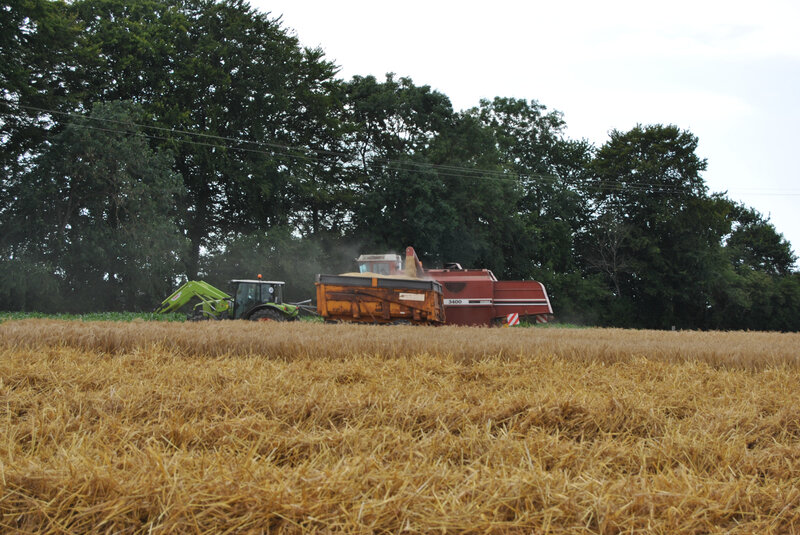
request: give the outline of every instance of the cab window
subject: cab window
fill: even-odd
[[[274,286],[270,284],[263,284],[261,290],[262,295],[261,296],[262,302],[278,302],[280,293],[280,286],[276,285]]]
[[[259,302],[258,289],[255,284],[239,283],[236,294],[236,304],[237,306],[234,317],[238,319],[242,317],[244,313],[249,310]]]

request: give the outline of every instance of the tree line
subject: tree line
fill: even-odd
[[[458,112],[445,94],[396,75],[341,78],[322,50],[303,47],[278,16],[255,11],[243,0],[79,0],[74,1],[20,0],[0,4],[0,224],[0,309],[54,311],[151,310],[180,280],[201,278],[224,288],[226,280],[259,274],[286,281],[290,298],[312,297],[315,273],[349,271],[360,252],[393,252],[412,244],[428,267],[450,262],[493,270],[499,279],[537,279],[546,285],[558,319],[595,325],[656,328],[799,330],[800,326],[800,280],[791,246],[767,219],[753,209],[709,191],[702,177],[707,163],[697,155],[698,137],[674,125],[639,125],[629,131],[612,131],[602,147],[566,137],[564,118],[537,101],[498,97]]]

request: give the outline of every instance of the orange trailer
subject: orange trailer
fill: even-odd
[[[440,284],[433,280],[423,280],[400,276],[385,276],[374,273],[360,273],[356,274],[328,275],[317,275],[316,286],[317,311],[327,322],[340,321],[383,324],[442,324],[445,319],[442,288]]]

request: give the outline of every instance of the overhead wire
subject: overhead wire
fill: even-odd
[[[562,177],[537,173],[517,173],[505,171],[496,171],[443,164],[434,164],[426,162],[416,162],[405,160],[373,158],[370,162],[384,167],[413,168],[414,170],[431,168],[437,170],[437,175],[452,178],[466,178],[495,179],[516,182],[523,179],[534,179],[544,182],[558,183],[567,181]],[[250,140],[158,126],[105,118],[92,117],[87,115],[19,104],[15,104],[18,108],[94,121],[107,122],[171,133],[182,134],[223,141],[251,144],[285,150],[315,153],[350,158],[354,155],[347,152],[287,145],[270,142]],[[215,145],[186,140],[151,136],[152,139],[182,142],[207,146],[286,156],[311,161],[321,161],[321,159],[313,156],[301,156],[296,153],[277,152],[273,150],[268,152],[225,145]],[[658,187],[661,191],[683,193],[685,190],[666,188],[660,184],[635,183],[621,186],[631,189],[645,190]],[[606,185],[615,188],[618,183],[611,183]],[[79,126],[75,123],[64,123]],[[3,103],[10,107],[11,103]],[[441,171],[453,171],[448,173]]]
[[[436,164],[406,160],[372,158],[369,163],[379,165],[384,168],[395,167],[404,170],[435,169],[438,176],[445,178],[465,178],[494,179],[512,182],[529,179],[552,183],[567,182],[563,177],[538,173],[518,173],[506,171],[496,171],[443,164]],[[114,123],[165,132],[195,136],[223,141],[251,144],[285,150],[304,152],[311,152],[352,159],[352,154],[347,152],[305,147],[301,147],[262,141],[258,141],[157,126],[105,118],[92,117],[88,115],[17,104],[19,108],[82,119]],[[665,193],[685,193],[684,189],[666,188],[661,184],[638,183],[634,184],[622,184],[618,182],[607,182],[604,188],[598,185],[597,189],[607,189],[624,188],[642,191],[649,191],[654,188]],[[296,153],[277,152],[273,150],[266,154],[280,155],[312,161],[322,161],[317,156],[301,156]],[[227,146],[218,146],[232,150],[245,150],[249,152],[261,152],[256,150]],[[168,140],[208,146],[215,146],[186,140],[176,140],[170,137]],[[161,137],[153,136],[152,139],[168,139]]]
[[[95,126],[73,122],[64,122],[65,125],[111,133],[123,133],[153,140],[188,144],[212,148],[267,155],[283,159],[301,160],[316,163],[330,163],[324,157],[354,158],[352,153],[327,149],[288,145],[273,142],[252,140],[138,123],[107,118],[92,117],[88,115],[49,109],[40,107],[2,102],[6,106],[48,114],[64,116],[73,119],[109,123],[166,133],[190,136],[223,142],[223,144],[171,137],[156,134]],[[525,181],[534,181],[553,184],[561,183],[594,191],[630,191],[655,194],[666,194],[685,195],[688,189],[682,188],[666,187],[662,184],[639,182],[632,184],[619,181],[605,181],[600,184],[577,183],[554,174],[526,173],[469,168],[468,167],[406,160],[372,158],[369,164],[377,165],[384,169],[396,169],[400,171],[423,171],[431,169],[435,170],[438,177],[446,179],[476,179],[502,181],[516,184]],[[229,145],[233,143],[265,147],[269,150]],[[774,193],[757,193],[761,195],[799,195],[782,191]]]
[[[107,118],[102,118],[27,105],[15,104],[18,108],[94,121],[107,122],[177,134],[181,134],[223,141],[250,144],[274,148],[269,152],[226,145],[216,145],[188,140],[169,138],[147,134],[141,134],[151,139],[178,142],[224,149],[266,154],[291,158],[320,162],[321,158],[313,156],[302,156],[296,152],[290,153],[275,151],[278,149],[302,152],[311,152],[347,158],[351,158],[352,154],[347,152],[296,146],[224,136],[124,121]],[[404,170],[436,169],[438,177],[447,178],[470,178],[507,181],[517,183],[523,180],[535,180],[554,184],[560,182],[569,183],[562,176],[533,173],[520,173],[469,168],[460,166],[403,160],[390,160],[374,158],[369,162],[385,168],[397,168]],[[607,181],[600,185],[579,184],[583,188],[597,191],[608,190],[621,190],[626,189],[640,192],[685,194],[686,190],[682,188],[670,188],[660,184],[647,183],[625,184],[618,181]],[[64,123],[80,127],[88,128],[88,126],[71,123]],[[10,107],[11,103],[3,103]]]

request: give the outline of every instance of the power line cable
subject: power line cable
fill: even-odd
[[[159,141],[185,143],[199,146],[267,155],[287,159],[296,159],[319,163],[328,163],[319,156],[299,154],[305,152],[348,158],[352,158],[353,154],[347,152],[296,146],[263,141],[258,141],[144,124],[105,118],[99,118],[86,115],[18,104],[3,102],[6,106],[69,117],[89,121],[97,121],[154,130],[162,132],[192,136],[208,139],[254,145],[272,148],[269,151],[186,139],[180,139],[141,132],[98,127],[72,122],[62,123],[67,125],[107,132],[125,133]],[[556,175],[486,170],[443,164],[374,158],[369,162],[385,169],[397,168],[402,171],[434,169],[439,177],[447,178],[495,180],[516,183],[526,180],[555,184],[559,182],[598,192],[603,191],[633,191],[643,193],[684,195],[689,192],[683,188],[666,187],[661,184],[641,182],[629,184],[619,181],[607,181],[598,185],[570,181]],[[776,193],[757,193],[761,195],[800,195],[776,189]]]
[[[353,157],[352,153],[287,145],[270,142],[248,140],[240,138],[221,136],[178,129],[162,127],[112,119],[92,117],[84,114],[79,114],[26,105],[15,104],[19,108],[60,115],[87,120],[100,121],[152,129],[159,131],[196,136],[206,138],[271,147],[278,149],[305,152],[313,152],[348,158]],[[493,177],[505,180],[524,179],[535,179],[545,182],[567,182],[564,178],[556,175],[531,173],[518,173],[469,168],[444,164],[433,164],[425,162],[416,162],[405,160],[392,160],[373,158],[370,162],[383,166],[391,166],[419,168],[433,168],[437,170],[445,170],[456,171],[459,177],[468,177],[474,174],[476,178]],[[663,185],[655,184],[640,183],[633,185],[626,185],[627,188],[644,189],[651,187],[667,190]],[[172,138],[163,138],[155,137],[152,139],[163,139],[172,141]],[[322,161],[318,158],[306,157],[310,160]],[[674,189],[677,194],[684,190]],[[301,157],[292,153],[292,157]],[[222,146],[231,149],[236,147]],[[11,106],[10,102],[5,105]]]
[[[320,160],[313,157],[287,153],[282,153],[278,151],[266,151],[241,147],[234,147],[198,141],[176,139],[126,130],[108,128],[68,122],[63,125],[111,133],[120,133],[160,141],[172,141],[213,148],[263,154],[287,160],[304,160],[314,162],[320,162]],[[434,164],[427,164],[421,163],[420,166],[429,167],[435,170],[437,178],[448,179],[475,179],[506,182],[510,184],[518,184],[521,178],[527,178],[523,175],[510,173],[502,177],[496,176],[482,176],[479,169],[476,174],[468,175],[441,170]],[[666,188],[656,185],[656,191],[641,185],[626,185],[618,183],[611,183],[604,186],[581,184],[582,188],[594,191],[613,190],[621,191],[625,189],[643,192],[685,194],[686,190],[681,190]],[[395,161],[388,161],[387,165],[381,165],[383,169],[391,168]],[[537,179],[548,178],[543,176],[538,176]],[[450,167],[454,169],[461,169],[456,167]],[[558,179],[552,181],[554,184]]]
[[[437,170],[437,174],[445,178],[466,178],[495,179],[513,182],[529,179],[553,183],[563,182],[569,184],[569,181],[556,175],[531,174],[476,169],[459,166],[402,160],[388,160],[375,158],[370,161],[384,168],[393,166],[405,170],[412,170],[431,168]],[[113,123],[152,129],[160,131],[240,143],[253,144],[291,151],[320,153],[350,158],[353,154],[344,152],[293,146],[269,142],[256,141],[143,124],[104,118],[91,117],[87,115],[16,104],[19,108],[83,119]],[[601,191],[609,189],[620,191],[624,189],[642,192],[686,194],[686,189],[665,187],[661,184],[647,183],[627,184],[617,181],[608,181],[604,184],[593,186],[581,183],[581,188]],[[275,151],[267,152],[221,145],[218,148],[276,155],[321,162],[320,158],[312,156],[301,156],[295,153],[289,154]],[[183,142],[212,147],[217,145],[154,136],[150,139]],[[443,173],[443,171],[454,171],[454,173]]]

